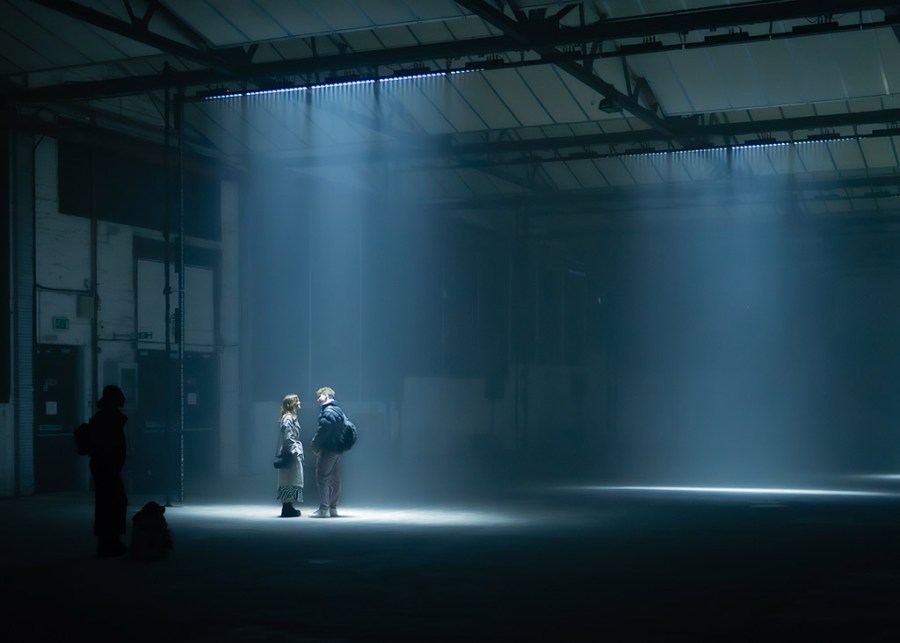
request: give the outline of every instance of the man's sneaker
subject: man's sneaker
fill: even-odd
[[[331,516],[329,509],[324,507],[321,507],[309,515],[310,517],[317,518],[327,518]]]
[[[295,508],[289,504],[282,504],[282,511],[279,517],[297,517],[301,515],[301,511]]]
[[[338,513],[336,508],[329,508],[329,516],[332,517],[338,517]]]

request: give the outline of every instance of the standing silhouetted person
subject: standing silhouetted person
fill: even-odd
[[[126,441],[124,427],[128,419],[121,410],[126,400],[123,392],[118,386],[108,385],[103,390],[102,396],[97,402],[98,409],[88,424],[90,468],[93,480],[95,498],[94,533],[98,540],[97,556],[110,557],[124,554],[127,548],[120,538],[126,531],[127,498],[122,473],[126,457]]]
[[[304,455],[300,435],[301,428],[297,416],[301,406],[299,396],[295,394],[289,394],[284,397],[280,407],[278,441],[276,453],[276,459],[280,459],[280,465],[277,469],[277,495],[282,504],[281,517],[296,517],[301,515],[301,511],[293,505],[303,503],[304,473],[303,467]]]
[[[312,448],[317,457],[316,466],[316,478],[320,505],[318,509],[310,515],[315,518],[338,517],[337,507],[342,496],[341,460],[343,449],[341,441],[341,430],[343,426],[343,412],[334,400],[335,391],[328,386],[317,389],[317,400],[321,407],[317,431],[311,443]]]

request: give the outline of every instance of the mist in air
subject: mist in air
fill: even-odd
[[[834,216],[806,214],[792,201],[770,203],[755,198],[718,200],[711,197],[748,193],[742,183],[753,178],[731,166],[745,159],[730,159],[722,151],[691,162],[720,167],[720,194],[691,194],[691,184],[670,191],[673,202],[689,204],[661,216],[634,203],[637,215],[618,229],[613,296],[609,306],[613,429],[606,444],[615,457],[606,467],[627,480],[660,484],[770,485],[827,483],[837,477],[894,471],[899,447],[894,428],[900,409],[897,372],[900,319],[900,285],[893,257],[897,257],[897,235]],[[763,152],[765,165],[794,162],[795,149],[782,147]]]
[[[897,369],[900,358],[900,295],[894,238],[801,213],[795,203],[713,209],[692,200],[690,180],[671,188],[675,210],[652,211],[639,200],[596,240],[596,253],[573,264],[557,251],[517,241],[504,231],[474,225],[435,206],[453,190],[416,169],[437,137],[411,127],[436,101],[451,100],[450,79],[438,78],[375,87],[371,85],[241,98],[199,107],[229,114],[245,145],[233,153],[251,168],[241,238],[244,362],[243,385],[253,402],[245,414],[254,427],[245,440],[245,467],[267,476],[278,402],[287,392],[301,395],[303,442],[311,441],[318,411],[313,391],[328,384],[362,431],[359,443],[346,461],[347,488],[378,498],[402,489],[427,494],[483,491],[493,483],[530,484],[559,481],[772,486],[802,483],[836,475],[892,471],[898,448],[893,425],[900,410]],[[718,173],[723,192],[738,191],[745,176],[725,155],[692,161]]]

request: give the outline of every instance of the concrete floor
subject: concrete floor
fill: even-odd
[[[44,494],[0,501],[2,604],[6,631],[24,631],[15,640],[56,641],[83,635],[106,641],[496,641],[519,640],[552,641],[900,641],[900,495],[868,485],[869,496],[557,486],[506,489],[488,501],[484,497],[394,500],[391,505],[351,497],[337,519],[317,520],[306,517],[315,506],[304,506],[304,517],[280,520],[275,502],[234,502],[229,495],[189,498],[165,512],[176,543],[171,558],[157,562],[95,558],[91,533],[92,499],[88,493]],[[131,495],[129,516],[147,501],[163,498]]]

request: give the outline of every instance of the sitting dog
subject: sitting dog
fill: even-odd
[[[173,540],[164,514],[166,508],[151,500],[133,516],[132,542],[130,549],[130,558],[144,560],[162,559],[167,557],[173,548]]]

